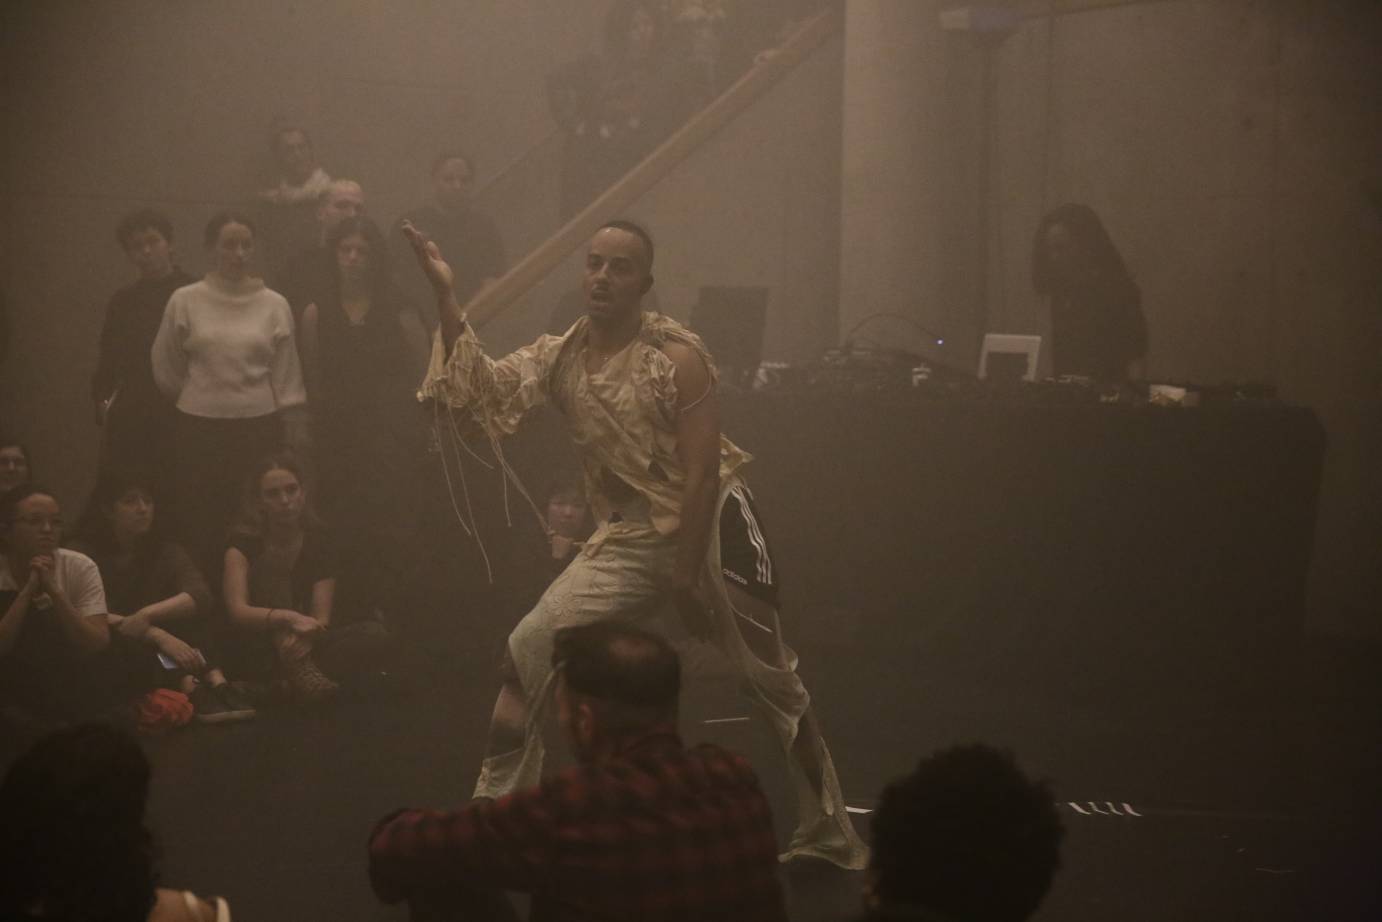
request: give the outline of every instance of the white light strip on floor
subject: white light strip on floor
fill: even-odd
[[[730,717],[726,718],[709,719],[701,721],[704,725],[721,724],[748,722],[751,717]]]

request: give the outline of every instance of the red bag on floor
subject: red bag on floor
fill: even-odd
[[[139,699],[137,706],[138,726],[141,732],[155,734],[186,725],[192,720],[194,709],[189,697],[180,692],[167,689],[157,689],[147,693]]]

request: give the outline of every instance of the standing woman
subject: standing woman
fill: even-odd
[[[391,280],[386,243],[378,226],[366,217],[348,217],[328,233],[326,249],[334,270],[324,298],[307,306],[303,314],[301,347],[312,406],[318,475],[318,506],[341,538],[346,572],[361,575],[371,591],[400,571],[403,561],[380,559],[379,547],[403,549],[417,511],[416,477],[408,473],[424,455],[422,419],[413,394],[425,363],[427,339],[415,311],[403,308]]]
[[[1141,304],[1141,293],[1099,217],[1089,206],[1071,203],[1056,208],[1043,218],[1034,241],[1032,264],[1033,286],[1037,293],[1049,297],[1052,320],[1053,369],[1056,376],[1069,375],[1085,377],[1104,382],[1121,382],[1145,376],[1144,359],[1147,349],[1147,327]]]
[[[245,215],[228,210],[212,217],[203,235],[213,268],[202,280],[172,293],[151,352],[153,375],[160,389],[176,403],[175,468],[172,479],[179,534],[196,561],[208,572],[215,572],[242,478],[254,460],[286,443],[302,449],[306,443],[305,389],[294,336],[292,315],[287,301],[250,272],[255,248],[255,226]]]

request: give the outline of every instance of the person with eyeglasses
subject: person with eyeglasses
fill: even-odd
[[[0,502],[0,629],[0,711],[12,721],[18,713],[21,722],[68,719],[95,714],[111,702],[102,700],[105,672],[100,655],[110,644],[104,587],[96,564],[85,554],[59,547],[63,525],[60,507],[53,494],[41,487],[29,484],[12,488]]]

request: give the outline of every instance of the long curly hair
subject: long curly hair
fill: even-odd
[[[144,922],[154,904],[157,879],[153,838],[143,822],[151,768],[136,739],[111,725],[90,723],[61,730],[47,736],[12,764],[0,787],[0,918],[25,918],[40,906],[45,917],[74,922]]]

